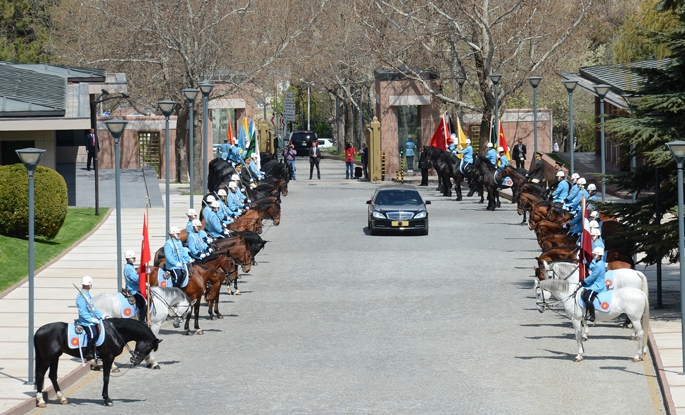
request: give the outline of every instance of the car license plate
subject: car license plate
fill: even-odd
[[[392,221],[391,226],[396,227],[407,227],[409,226],[409,222],[407,221]]]

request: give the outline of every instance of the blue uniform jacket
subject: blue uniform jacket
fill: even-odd
[[[190,234],[192,231],[192,220],[189,220],[187,223],[186,228],[187,234]]]
[[[510,163],[505,153],[499,157],[499,165],[497,166],[497,170],[500,171],[510,164]]]
[[[203,217],[205,221],[205,223],[208,223],[208,216],[210,216],[213,212],[212,208],[208,205],[207,204],[203,210]],[[192,232],[192,229],[191,230]]]
[[[187,245],[190,251],[190,256],[196,259],[199,259],[201,254],[205,253],[206,254],[209,247],[208,246],[203,239],[201,232],[193,232],[188,235]]]
[[[454,143],[448,145],[447,150],[456,155],[457,153],[457,149]]]
[[[232,191],[228,193],[228,195],[227,200],[229,209],[234,212],[238,215],[242,214],[241,209],[245,208],[244,207],[244,203],[243,202],[237,193],[238,192],[232,192]]]
[[[220,221],[218,214],[212,211],[205,216],[205,229],[212,237],[216,238],[224,236],[223,231],[223,227]]]
[[[588,195],[588,192],[584,189],[580,189],[571,203],[569,209],[571,211],[579,211],[580,209],[580,204],[583,197],[587,199]]]
[[[592,242],[592,246],[593,252],[595,248],[600,247],[603,249],[604,249],[604,244],[601,238],[601,237],[594,241]]]
[[[593,201],[596,202],[598,201],[598,198],[595,193],[594,195],[588,196],[586,199],[587,210],[594,211],[596,210],[596,206],[593,202],[592,204]]]
[[[250,166],[249,166],[254,177],[255,177],[258,179],[263,179],[264,175],[264,173],[259,170],[255,162],[254,161],[250,163]]]
[[[486,158],[495,166],[497,165],[497,154],[495,149],[493,148],[491,148],[486,154]]]
[[[416,146],[414,142],[410,140],[406,142],[405,142],[404,146],[405,150],[405,156],[411,157],[415,155],[415,150]]]
[[[606,290],[606,286],[605,279],[606,267],[606,263],[602,260],[593,260],[590,265],[590,276],[584,280],[582,284],[586,289],[594,291],[598,293]]]
[[[217,213],[220,220],[222,223],[227,224],[233,223],[233,221],[232,217],[235,216],[235,212],[232,211],[222,199],[219,199],[220,207]]]
[[[126,288],[129,293],[133,295],[139,292],[139,274],[137,273],[133,264],[127,262],[124,267],[124,274],[126,282]]]
[[[78,311],[79,317],[76,323],[82,326],[93,326],[96,324],[92,322],[93,318],[102,319],[102,314],[95,306],[92,300],[92,298],[88,290],[82,289],[76,299],[76,303]],[[93,308],[94,314],[89,307],[89,305]]]
[[[553,202],[558,203],[562,203],[567,198],[569,190],[569,183],[565,180],[561,180],[557,186],[555,190],[552,195],[553,199]]]
[[[164,248],[164,253],[166,258],[166,262],[165,269],[169,270],[174,269],[178,269],[182,268],[185,263],[190,263],[190,258],[186,250],[182,245],[181,241],[173,238],[169,238],[165,243]]]
[[[458,151],[458,154],[462,154],[463,155],[463,159],[462,159],[464,162],[473,163],[473,149],[471,145],[468,145],[464,150]]]
[[[221,158],[225,160],[227,160],[229,156],[230,150],[230,145],[227,143],[223,143],[225,144],[221,144],[219,148],[220,148]]]
[[[570,188],[568,195],[566,198],[565,203],[569,204],[570,203],[574,200],[577,194],[580,189],[578,185],[575,182]]]
[[[246,201],[247,200],[247,196],[241,191],[239,187],[236,190],[236,195],[237,193],[242,201]]]

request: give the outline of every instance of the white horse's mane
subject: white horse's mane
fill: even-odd
[[[569,290],[569,283],[567,280],[555,279],[547,279],[549,280],[544,280],[540,282],[540,287],[545,290],[550,291],[565,292]]]

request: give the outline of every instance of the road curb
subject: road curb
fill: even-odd
[[[664,369],[663,363],[661,359],[657,344],[650,327],[648,335],[650,355],[654,363],[658,382],[661,390],[664,407],[668,415],[676,415],[676,410],[666,375]]]
[[[101,221],[89,232],[76,241],[68,248],[57,256],[33,272],[35,276],[59,260],[77,246],[79,245],[97,231],[106,221],[113,210],[109,207],[107,212]],[[9,287],[4,291],[0,293],[0,300],[6,296],[13,291],[28,281],[28,276],[13,285]]]

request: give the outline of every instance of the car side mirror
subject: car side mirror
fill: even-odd
[[[427,205],[431,204],[431,201],[427,200],[429,201],[425,201],[426,206]]]
[[[370,205],[372,201],[371,200],[367,200],[366,203],[368,205]]]

